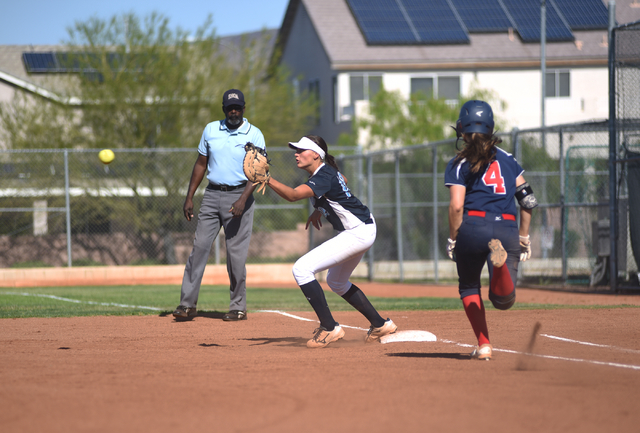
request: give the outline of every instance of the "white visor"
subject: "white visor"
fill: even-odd
[[[306,137],[302,137],[299,142],[289,142],[289,148],[296,149],[311,150],[319,154],[322,160],[326,159],[325,158],[325,152],[314,142]]]

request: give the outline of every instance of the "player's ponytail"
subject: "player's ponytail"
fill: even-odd
[[[463,134],[463,138],[465,145],[461,151],[459,151],[456,157],[456,161],[460,161],[464,159],[469,163],[471,172],[476,173],[483,170],[492,162],[495,157],[496,151],[496,145],[502,143],[501,139],[494,135],[478,133]]]
[[[324,159],[325,163],[339,171],[339,168],[336,162],[334,157],[328,153],[328,147],[325,141],[322,137],[313,135],[309,135],[305,137],[312,141],[320,147],[325,153],[325,157]]]

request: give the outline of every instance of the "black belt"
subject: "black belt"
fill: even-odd
[[[244,188],[246,186],[246,182],[243,183],[243,184],[231,186],[227,185],[221,185],[210,183],[208,184],[207,189],[211,190],[228,191],[232,191],[240,188]]]
[[[366,224],[373,224],[373,220],[372,218],[369,218],[363,222]]]

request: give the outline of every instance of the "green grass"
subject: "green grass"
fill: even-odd
[[[45,263],[46,262],[40,261],[27,261],[25,262],[17,262],[10,266],[12,268],[20,269],[25,268],[34,268],[49,267],[53,267],[53,265]]]
[[[147,285],[140,286],[45,287],[33,288],[0,288],[0,318],[53,317],[65,317],[107,315],[169,315],[179,303],[180,287],[176,285]],[[265,309],[291,311],[312,311],[307,301],[300,291],[295,289],[271,289],[249,288],[247,294],[249,311]],[[462,310],[462,304],[458,298],[384,298],[370,297],[371,302],[379,310],[414,311],[437,310]],[[229,304],[228,286],[203,286],[200,293],[198,310],[205,312],[226,312]],[[611,308],[611,306],[579,306],[528,304],[515,304],[513,310],[536,309],[580,308]],[[352,307],[336,294],[326,292],[329,307],[334,311],[353,311]],[[485,302],[486,309],[493,309],[490,303]],[[143,306],[156,308],[152,309],[138,308]],[[65,299],[53,299],[52,296]]]

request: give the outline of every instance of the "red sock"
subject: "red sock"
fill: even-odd
[[[500,267],[493,267],[493,271],[491,280],[490,285],[490,289],[493,294],[500,296],[506,296],[512,293],[514,289],[513,282],[508,268],[506,264]]]
[[[486,322],[484,305],[479,295],[471,295],[462,299],[463,305],[467,316],[478,341],[478,345],[486,344],[490,343],[488,335],[488,331]]]

